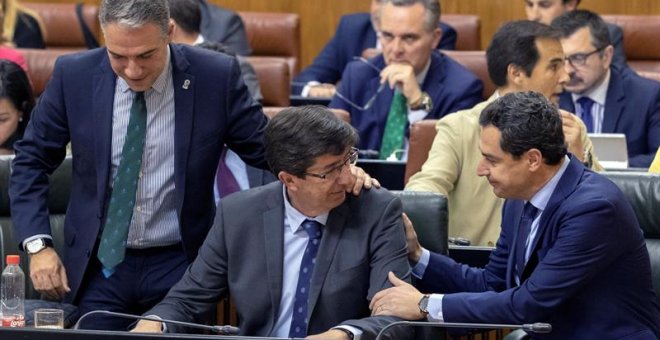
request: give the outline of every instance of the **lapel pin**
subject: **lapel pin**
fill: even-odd
[[[188,89],[190,84],[190,80],[189,79],[185,79],[184,84],[183,82],[182,88],[186,90]]]

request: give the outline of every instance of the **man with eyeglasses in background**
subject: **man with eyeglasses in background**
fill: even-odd
[[[390,316],[370,317],[369,301],[379,291],[390,286],[387,279],[388,272],[395,272],[409,282],[409,266],[401,216],[402,208],[400,200],[383,189],[364,190],[358,197],[345,194],[351,183],[349,166],[357,161],[357,150],[353,148],[358,138],[354,129],[322,106],[291,107],[276,115],[269,123],[265,132],[266,159],[280,181],[268,185],[234,194],[220,201],[214,224],[199,252],[199,256],[162,302],[145,314],[183,321],[192,321],[212,309],[223,296],[230,293],[240,316],[240,335],[324,339],[374,339],[381,328],[398,319]],[[134,332],[162,332],[161,323],[140,320]],[[405,339],[406,330],[399,329],[400,333],[393,333],[391,339]],[[179,328],[167,324],[167,331],[178,332]]]
[[[350,113],[351,123],[359,132],[360,140],[358,145],[360,149],[377,151],[381,160],[393,157],[402,158],[401,150],[405,150],[408,125],[423,119],[437,119],[451,112],[471,107],[482,100],[482,83],[473,73],[435,49],[442,34],[437,24],[440,17],[440,3],[436,0],[383,0],[378,15],[379,37],[384,53],[365,62],[357,61],[349,63],[344,71],[341,82],[329,106],[346,110]]]
[[[582,0],[524,0],[527,19],[550,25],[554,19],[566,13],[577,9]],[[612,63],[622,68],[627,67],[626,58],[623,43],[623,32],[620,26],[613,23],[607,23],[607,28],[614,51]]]
[[[624,133],[626,137],[630,166],[646,168],[651,164],[656,151],[660,145],[660,82],[641,77],[629,68],[620,68],[612,63],[614,49],[610,42],[606,24],[597,14],[586,10],[576,10],[562,15],[553,21],[552,26],[561,31],[562,35],[561,41],[566,57],[565,68],[571,79],[565,84],[565,91],[561,96],[560,107],[571,112],[575,112],[585,124],[589,133]]]

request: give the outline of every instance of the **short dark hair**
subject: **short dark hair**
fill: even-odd
[[[185,33],[199,33],[201,30],[201,12],[198,0],[168,0],[171,18]]]
[[[496,32],[486,52],[488,70],[490,78],[493,82],[498,87],[507,85],[507,74],[508,66],[512,64],[521,68],[527,76],[530,76],[539,59],[540,55],[536,45],[537,39],[559,39],[559,34],[552,28],[544,24],[536,22],[524,20],[512,21],[505,24]]]
[[[8,60],[0,59],[0,99],[6,99],[10,101],[14,107],[22,113],[22,118],[18,123],[17,129],[14,132],[0,147],[8,149],[13,149],[13,143],[22,138],[27,125],[29,121],[31,112],[35,105],[35,100],[30,82],[26,73],[18,64]]]
[[[329,154],[334,155],[340,155],[356,144],[358,137],[357,133],[352,126],[336,117],[328,108],[321,106],[302,106],[288,108],[283,110],[273,117],[268,124],[265,131],[265,150],[266,159],[273,172],[277,175],[281,170],[303,179],[308,168],[312,166],[318,157]]]
[[[577,31],[583,28],[587,27],[590,29],[592,45],[597,49],[601,49],[611,44],[609,32],[607,25],[603,19],[596,13],[586,10],[575,10],[566,13],[554,19],[551,26],[560,32],[562,38],[566,38],[572,35]]]
[[[512,155],[514,159],[520,158],[522,154],[533,148],[538,149],[541,153],[546,164],[553,165],[558,164],[567,153],[562,126],[562,121],[558,109],[541,94],[533,91],[517,92],[507,94],[499,98],[487,106],[480,115],[479,124],[483,127],[491,125],[498,129],[501,133],[500,146],[502,150]]]

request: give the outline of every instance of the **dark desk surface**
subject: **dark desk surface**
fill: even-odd
[[[311,97],[304,97],[295,95],[291,95],[293,96],[290,96],[290,105],[293,106],[313,105],[317,105],[326,106],[330,104],[331,98]]]
[[[247,340],[255,339],[278,339],[276,338],[254,337],[231,336],[209,335],[179,334],[155,334],[135,333],[111,331],[71,330],[55,330],[27,328],[4,328],[0,327],[0,339],[5,340],[73,340],[171,340],[221,339]]]

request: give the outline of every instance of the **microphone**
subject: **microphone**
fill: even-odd
[[[144,316],[101,310],[95,310],[86,313],[80,317],[73,327],[73,329],[77,330],[84,319],[91,315],[100,314],[136,320],[145,320],[177,325],[191,328],[207,330],[224,335],[237,335],[241,329],[237,327],[225,325],[212,325],[214,326],[165,319],[161,319],[156,317]]]
[[[430,327],[439,328],[468,328],[487,329],[492,328],[496,329],[507,328],[517,329],[522,328],[525,332],[532,333],[550,333],[552,330],[552,326],[548,323],[537,323],[517,325],[515,324],[493,324],[471,323],[434,322],[420,321],[396,321],[385,326],[377,335],[376,340],[380,340],[385,333],[392,328],[403,325],[410,326]]]

